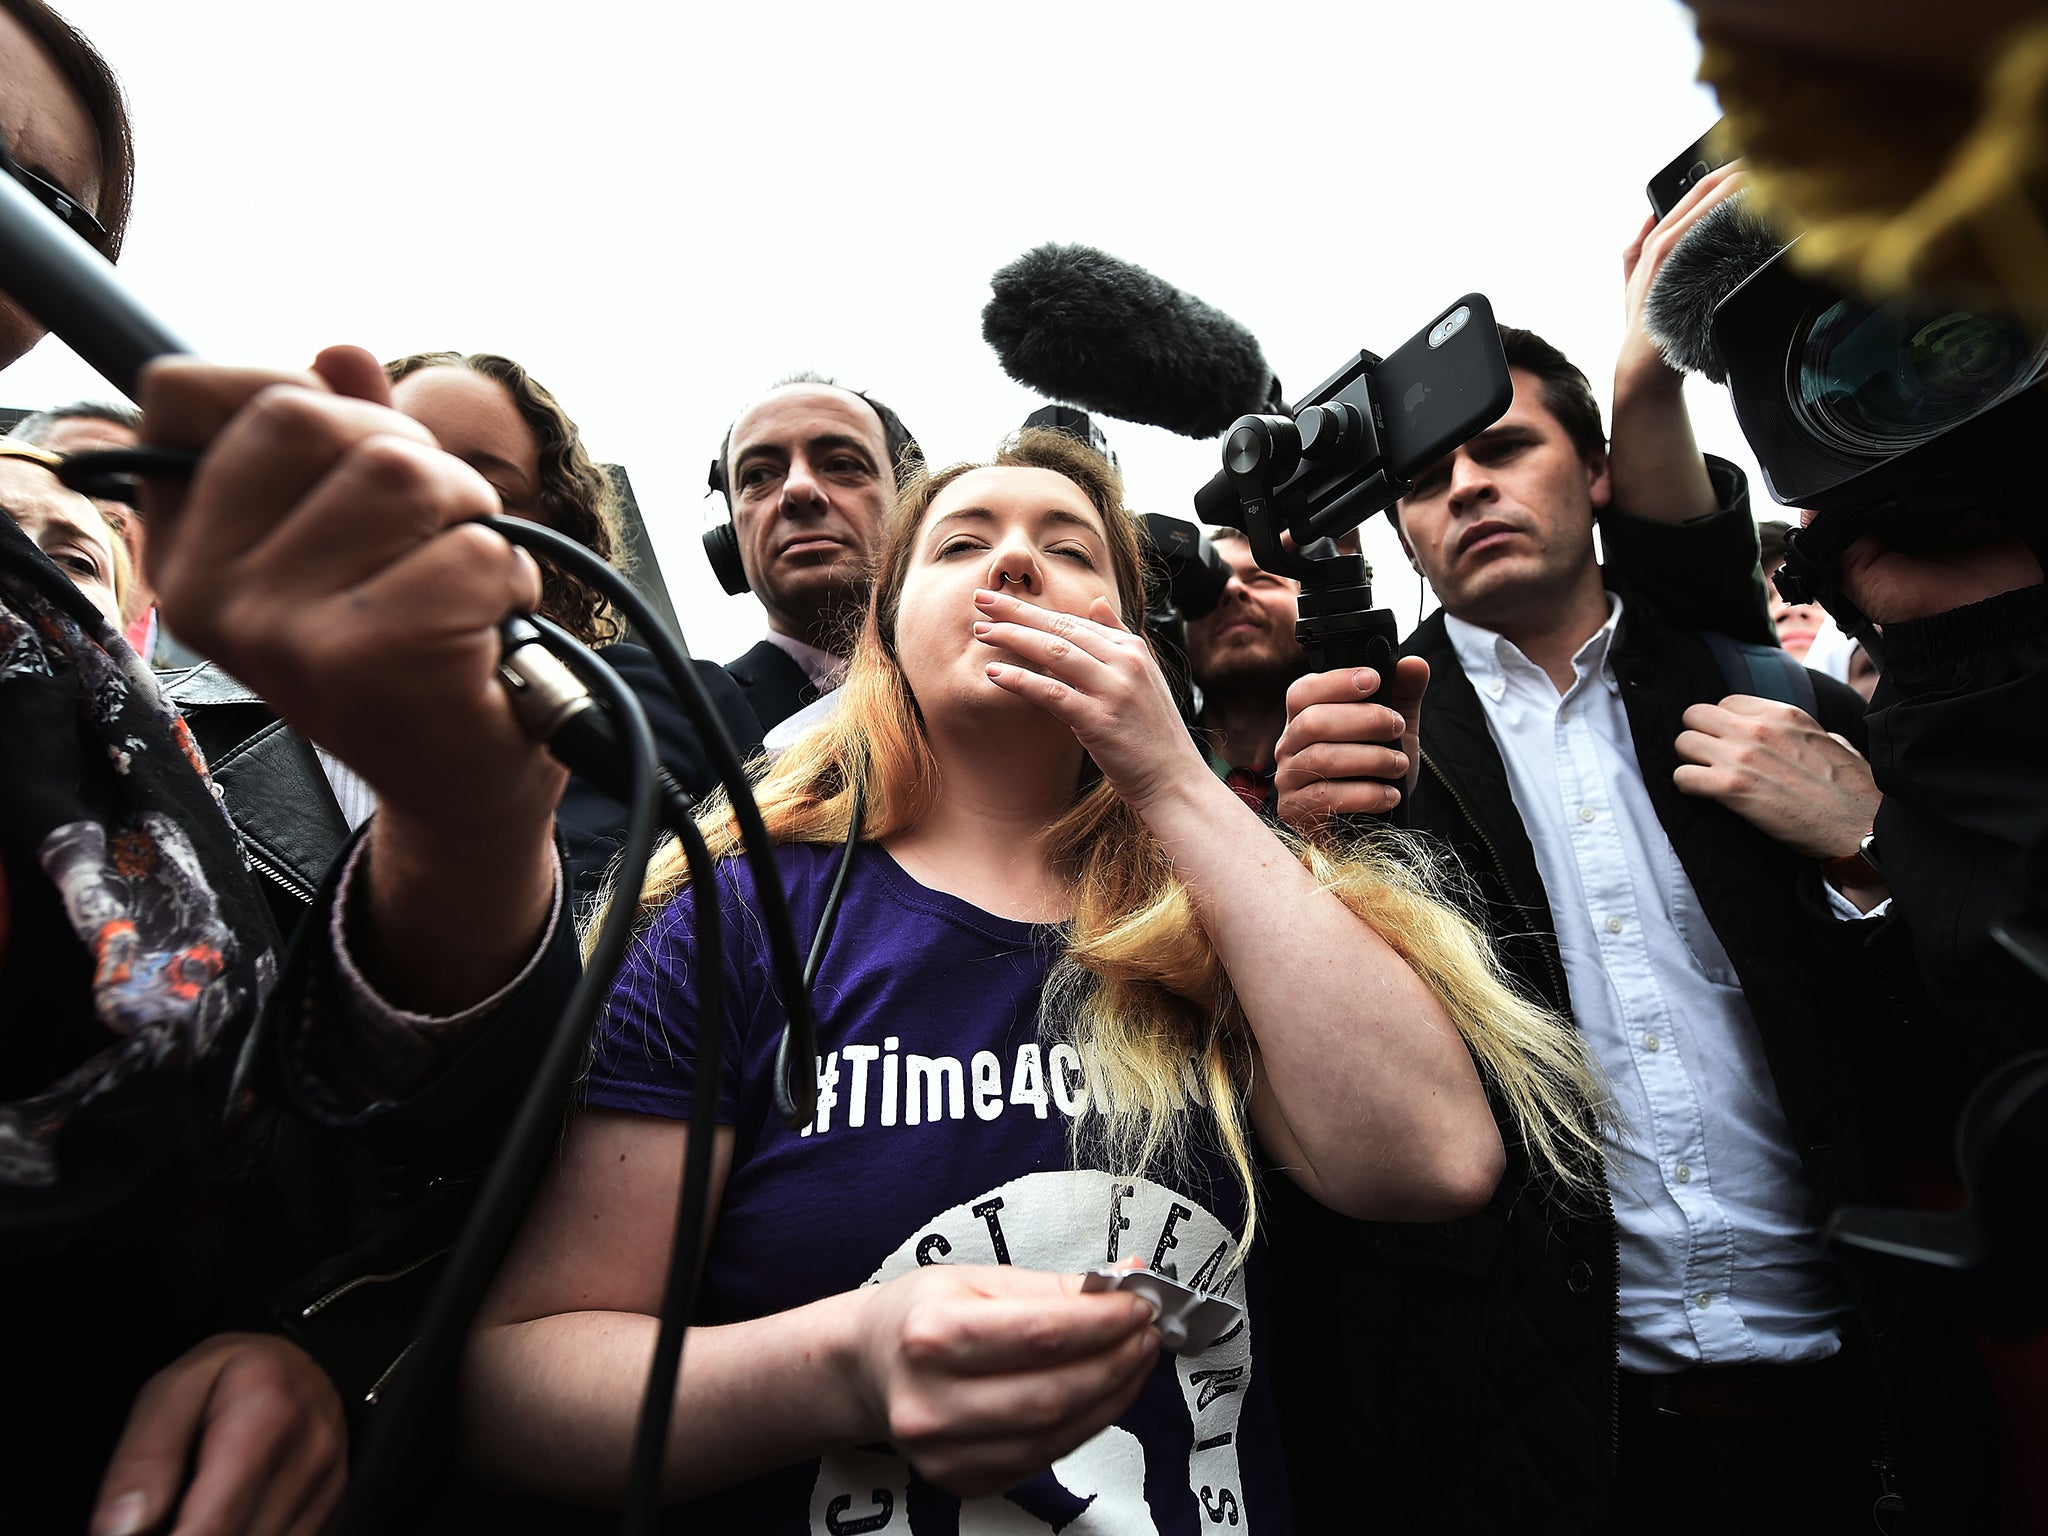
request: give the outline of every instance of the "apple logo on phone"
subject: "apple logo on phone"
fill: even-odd
[[[1425,382],[1417,381],[1410,385],[1404,396],[1404,409],[1411,413],[1424,402],[1429,392]]]

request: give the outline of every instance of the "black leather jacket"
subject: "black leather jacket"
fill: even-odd
[[[180,672],[161,674],[165,693],[183,715],[229,808],[251,867],[259,874],[280,932],[289,939],[350,832],[311,743],[290,730],[251,689],[209,662]]]
[[[165,691],[186,718],[240,833],[244,851],[261,878],[280,932],[289,940],[350,831],[312,745],[285,726],[252,690],[208,662],[182,672],[164,674]],[[597,653],[617,670],[645,707],[661,758],[684,788],[699,796],[716,786],[709,755],[651,653],[637,645],[615,644]],[[580,776],[572,776],[557,810],[570,892],[577,898],[591,897],[623,837],[625,807]],[[742,759],[759,749],[761,731],[735,682],[715,664],[697,662],[697,674]]]

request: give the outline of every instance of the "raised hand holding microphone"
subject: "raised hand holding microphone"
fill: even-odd
[[[552,814],[565,774],[520,728],[497,676],[497,621],[538,602],[541,576],[532,558],[467,520],[499,511],[498,497],[472,468],[438,450],[425,429],[389,408],[382,367],[358,348],[329,348],[305,375],[222,367],[183,358],[161,359],[143,374],[144,438],[156,447],[205,449],[190,485],[150,482],[145,492],[152,578],[168,624],[267,698],[291,725],[353,766],[378,792],[358,957],[369,980],[393,1002],[421,1013],[457,1013],[508,982],[531,951],[553,904]]]

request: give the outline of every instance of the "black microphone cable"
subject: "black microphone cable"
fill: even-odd
[[[630,1536],[655,1536],[660,1524],[662,1479],[685,1338],[695,1311],[709,1228],[710,1183],[716,1140],[716,1089],[723,1067],[725,1012],[724,944],[716,865],[693,816],[691,799],[664,768],[657,766],[656,779],[666,821],[684,849],[696,895],[693,912],[700,979],[698,989],[699,1038],[683,1170],[669,1260],[659,1306],[659,1324],[635,1432],[621,1528]],[[618,750],[599,712],[588,708],[558,720],[548,734],[554,750],[616,795]],[[808,997],[833,934],[866,815],[864,781],[854,781],[849,828],[813,934],[802,978],[803,995]],[[553,650],[571,655],[576,641],[551,621],[536,617],[522,622]],[[782,1074],[791,1041],[787,1028],[778,1042],[777,1071]],[[628,894],[622,880],[613,898],[615,908]]]
[[[699,1035],[682,1179],[656,1338],[635,1433],[621,1524],[628,1536],[654,1536],[660,1524],[661,1485],[685,1338],[695,1311],[708,1232],[709,1190],[715,1148],[717,1083],[723,1067],[724,947],[716,866],[695,820],[690,798],[659,764],[655,776],[665,820],[683,847],[697,896],[693,907],[699,970]],[[679,673],[702,704],[704,718],[724,732],[682,644],[618,573],[574,540],[519,519],[485,519],[514,542],[554,555],[613,597],[622,589],[632,601],[619,603],[642,635],[660,635],[677,654],[660,658],[673,685]],[[781,1109],[792,1061],[810,1062],[816,1041],[797,1021],[809,1025],[811,989],[832,938],[865,818],[865,782],[855,779],[849,826],[776,1051],[777,1109]],[[607,789],[616,778],[617,751],[605,738],[602,715],[587,709],[559,722],[550,740],[578,735],[573,766]],[[794,930],[771,851],[765,881],[753,860],[756,887],[774,894],[760,897],[772,944],[781,936],[794,953]],[[736,812],[762,826],[758,837],[743,833],[749,854],[769,847],[749,785],[743,778],[725,783]],[[604,665],[556,625],[539,617],[527,621],[550,648]],[[622,905],[636,912],[646,860],[632,887],[618,880],[607,925]],[[798,1081],[815,1096],[815,1074],[807,1067]],[[792,1129],[808,1120],[815,1104],[807,1101]],[[622,853],[618,867],[622,874],[635,865]],[[780,930],[773,912],[781,905]]]
[[[401,1362],[350,1482],[336,1530],[343,1536],[369,1536],[384,1529],[382,1505],[403,1487],[411,1456],[426,1439],[424,1418],[436,1404],[482,1297],[499,1268],[559,1128],[562,1110],[594,1025],[633,934],[638,903],[618,901],[600,926],[583,972],[555,1029],[430,1299],[415,1341]],[[580,682],[608,705],[621,750],[612,756],[626,793],[627,821],[620,867],[645,869],[656,845],[656,748],[644,710],[625,682],[580,644],[557,641]]]
[[[585,687],[557,689],[545,703],[564,751],[616,787],[628,815],[619,868],[640,870],[639,890],[654,849],[656,809],[670,822],[712,901],[700,902],[698,937],[717,1007],[706,1008],[710,1090],[693,1099],[681,1214],[649,1396],[660,1396],[659,1424],[642,1423],[641,1438],[655,1445],[643,1527],[651,1525],[665,1429],[698,1272],[715,1124],[710,1113],[721,1049],[723,960],[714,874],[687,797],[660,766],[650,728],[632,690],[589,651],[543,620],[506,621],[506,662],[539,642],[562,653]],[[378,1504],[401,1486],[408,1456],[423,1437],[407,1430],[430,1407],[524,1210],[580,1058],[637,922],[638,899],[614,903],[600,927],[589,958],[433,1296],[421,1332],[402,1362],[351,1482],[337,1530],[373,1532]],[[644,638],[703,740],[740,828],[788,1018],[777,1052],[775,1096],[779,1116],[793,1128],[807,1121],[815,1108],[816,1082],[808,1066],[792,1080],[796,1063],[815,1060],[815,1028],[808,988],[831,934],[864,815],[857,785],[852,827],[804,970],[799,970],[787,902],[744,767],[679,638],[623,576],[578,543],[538,524],[501,516],[482,519],[513,544],[543,551],[605,593]],[[144,364],[190,348],[127,293],[109,264],[8,177],[0,174],[0,267],[8,294],[132,399]],[[144,447],[74,457],[68,474],[94,495],[118,494],[137,476],[189,477],[198,453]],[[610,706],[615,728],[587,706],[592,689]],[[526,680],[516,665],[503,672],[516,697]]]
[[[700,1036],[688,1127],[685,1165],[668,1271],[662,1293],[659,1329],[638,1420],[621,1525],[628,1536],[655,1536],[660,1524],[661,1483],[685,1336],[694,1315],[708,1225],[709,1187],[715,1135],[715,1085],[721,1069],[724,977],[719,902],[709,853],[694,822],[674,820],[670,821],[683,841],[698,894],[694,909],[701,981],[698,989]],[[802,978],[808,996],[832,937],[864,821],[865,782],[855,780],[850,825],[812,939]],[[778,1044],[777,1071],[780,1075],[791,1043],[786,1028]]]
[[[769,944],[770,960],[787,1017],[774,1088],[777,1113],[789,1128],[799,1128],[815,1111],[815,1021],[797,952],[793,925],[767,831],[751,793],[738,751],[708,695],[681,640],[623,575],[567,535],[522,519],[499,515],[478,520],[512,542],[545,554],[600,590],[626,617],[650,649],[706,745],[715,774],[727,790],[755,885]]]

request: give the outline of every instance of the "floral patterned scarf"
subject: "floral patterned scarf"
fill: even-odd
[[[160,694],[153,674],[64,575],[6,517],[0,517],[0,848],[0,973],[15,979],[0,1002],[0,1057],[47,1056],[60,1030],[78,1046],[58,1052],[63,1067],[44,1087],[0,1103],[0,1190],[55,1192],[80,1179],[101,1184],[83,1202],[97,1207],[155,1179],[176,1176],[247,1126],[257,1016],[275,973],[273,928],[241,857],[236,837],[184,722]],[[56,954],[67,929],[87,958]],[[66,974],[90,975],[82,989],[60,984]],[[25,889],[39,866],[49,888]]]

